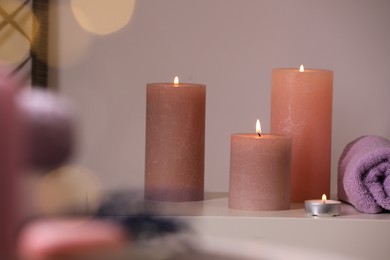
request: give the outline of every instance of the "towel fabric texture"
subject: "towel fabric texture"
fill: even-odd
[[[359,211],[365,213],[379,213],[385,211],[390,210],[390,141],[380,136],[369,135],[363,136],[353,141],[346,146],[340,158],[338,166],[338,198],[353,205]]]

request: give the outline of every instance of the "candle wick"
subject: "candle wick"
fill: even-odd
[[[261,137],[261,135],[262,134],[258,133],[258,136]]]

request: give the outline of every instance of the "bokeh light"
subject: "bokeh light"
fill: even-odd
[[[64,69],[75,66],[83,62],[85,58],[89,55],[93,40],[91,35],[85,32],[74,18],[68,1],[56,1],[50,3],[50,12],[53,17],[50,21],[49,44],[49,51],[48,62],[50,66]]]
[[[72,0],[71,5],[75,18],[84,29],[90,32],[101,35],[106,35],[119,30],[128,24],[133,14],[135,4],[135,0],[109,0],[111,1],[103,0]]]
[[[39,182],[36,186],[36,206],[38,211],[43,214],[52,215],[71,213],[79,213],[88,214],[94,211],[99,206],[102,195],[101,184],[96,174],[89,170],[83,167],[75,165],[68,165],[55,170],[40,178]]]
[[[1,3],[2,15],[0,15],[0,63],[7,65],[16,65],[21,62],[29,56],[31,45],[30,41],[33,41],[39,30],[33,32],[33,21],[37,22],[36,18],[33,14],[31,7],[32,6],[27,4],[22,7],[24,1],[18,0],[2,0]]]

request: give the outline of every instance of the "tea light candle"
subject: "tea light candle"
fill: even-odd
[[[305,203],[305,209],[307,214],[313,216],[325,217],[328,216],[336,216],[340,215],[340,211],[341,203],[340,201],[332,200],[327,200],[327,198],[325,194],[323,194],[321,200],[306,200]]]

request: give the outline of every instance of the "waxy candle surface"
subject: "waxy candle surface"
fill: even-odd
[[[321,70],[305,69],[303,73],[296,69],[273,69],[272,74],[271,121],[271,133],[288,135],[292,137],[292,177],[291,198],[292,202],[302,202],[306,199],[312,198],[321,193],[330,193],[331,142],[332,128],[332,104],[333,82],[333,72],[328,70]]]
[[[145,198],[150,200],[171,201],[189,201],[202,200],[204,196],[204,156],[205,134],[205,100],[206,90],[205,85],[199,84],[186,84],[156,83],[147,85],[146,143],[145,176]]]
[[[285,210],[290,208],[290,178],[291,156],[291,138],[285,136],[262,134],[260,138],[257,134],[232,134],[231,139],[230,180],[229,185],[229,208],[248,210]]]

